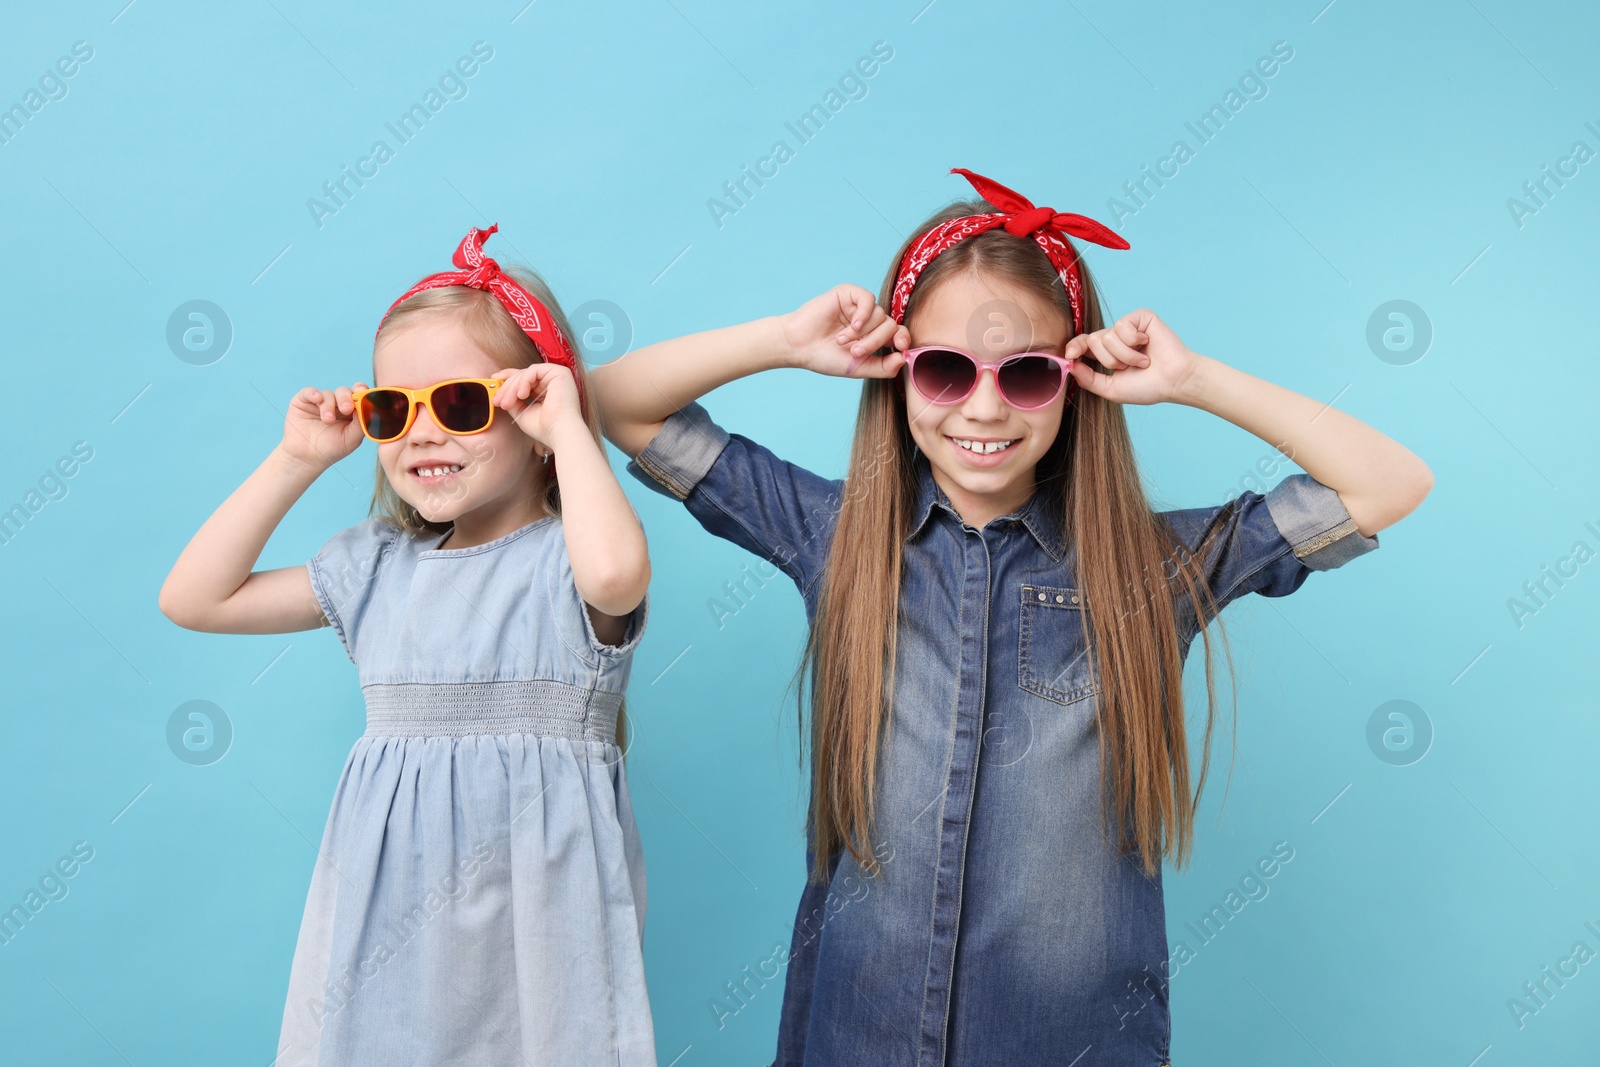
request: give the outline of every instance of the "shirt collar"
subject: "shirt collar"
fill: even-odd
[[[1020,522],[1055,562],[1060,562],[1065,552],[1065,535],[1064,514],[1055,494],[1036,491],[1022,507],[1002,518],[1011,518]],[[960,522],[959,516],[934,478],[927,456],[918,449],[915,454],[916,494],[906,541],[913,539],[927,523],[935,506],[941,506]]]

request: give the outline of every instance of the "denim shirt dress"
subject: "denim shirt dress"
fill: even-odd
[[[832,860],[830,882],[803,888],[790,943],[775,1065],[823,1067],[975,1067],[994,1064],[1165,1065],[1169,1056],[1168,957],[1161,878],[1145,876],[1137,850],[1119,858],[1101,834],[1097,706],[1083,600],[1059,508],[1037,492],[1022,508],[976,530],[959,517],[918,452],[916,504],[904,550],[895,672],[887,733],[880,750],[873,847],[882,871],[870,880],[847,851]],[[627,469],[653,489],[680,500],[706,529],[772,562],[797,583],[813,622],[845,482],[821,477],[716,424],[698,403],[673,414]],[[1286,597],[1314,570],[1332,569],[1379,545],[1359,532],[1335,490],[1304,474],[1292,474],[1264,494],[1243,493],[1205,569],[1220,607],[1249,592]],[[1221,506],[1163,512],[1191,550],[1223,510]],[[1199,632],[1192,606],[1179,605],[1184,652]]]

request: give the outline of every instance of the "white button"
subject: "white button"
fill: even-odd
[[[1064,596],[1058,594],[1056,597],[1056,602],[1060,603],[1064,602]]]
[[[1045,594],[1041,592],[1038,594],[1038,598],[1040,601],[1044,601],[1047,599]]]
[[[1079,595],[1074,594],[1071,599],[1074,604],[1079,603]]]

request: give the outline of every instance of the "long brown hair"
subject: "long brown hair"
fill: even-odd
[[[374,343],[374,353],[384,337],[425,315],[454,314],[466,333],[503,369],[522,369],[544,361],[536,346],[493,294],[472,287],[453,285],[424,290],[392,309],[383,320]],[[430,521],[395,491],[378,461],[370,513],[415,536],[442,534],[452,529],[455,523]],[[502,265],[502,272],[511,276],[548,308],[556,325],[572,346],[575,356],[573,373],[583,397],[591,398],[580,342],[550,287],[536,271],[518,264]],[[535,464],[527,486],[528,494],[539,498],[545,511],[559,516],[562,511],[558,472]],[[584,419],[597,445],[604,451],[602,428],[597,405],[588,398]],[[625,699],[617,721],[617,744],[626,749]],[[375,361],[372,376],[376,385]]]
[[[1084,594],[1093,674],[1101,681],[1097,714],[1106,831],[1120,854],[1138,848],[1146,874],[1154,876],[1163,857],[1186,865],[1192,844],[1194,811],[1206,778],[1215,708],[1210,636],[1203,625],[1218,615],[1202,564],[1226,516],[1219,516],[1196,553],[1190,552],[1145,496],[1122,407],[1079,388],[1064,407],[1060,429],[1036,467],[1037,492],[1055,494],[1076,556],[1078,589]],[[916,496],[915,450],[904,397],[893,378],[864,380],[843,498],[817,610],[796,678],[810,670],[812,783],[808,816],[814,836],[813,881],[825,881],[832,856],[844,848],[869,875],[879,866],[872,845],[876,771],[894,673],[903,548]],[[1072,322],[1070,300],[1053,267],[1034,242],[994,230],[965,239],[931,261],[913,290],[902,321],[907,323],[943,280],[966,270],[996,276],[1043,297]],[[1178,598],[1186,593],[1199,615],[1206,657],[1207,715],[1200,771],[1192,792],[1182,688],[1183,657],[1178,624]],[[878,298],[887,307],[900,261],[917,237],[949,219],[998,210],[983,200],[958,201],[927,219],[895,253]],[[1081,257],[1086,332],[1104,326],[1096,284]],[[1104,372],[1091,355],[1082,362]]]

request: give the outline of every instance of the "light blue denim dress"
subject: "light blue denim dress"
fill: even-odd
[[[418,538],[374,517],[338,533],[307,564],[316,598],[358,670],[367,709],[367,732],[355,742],[339,780],[312,879],[292,967],[276,1065],[515,1065],[519,1067],[655,1067],[653,1030],[641,954],[646,901],[645,867],[615,732],[618,709],[647,616],[647,601],[634,609],[621,646],[598,641],[573,579],[559,517],[549,516],[485,544],[438,550],[443,534]]]

